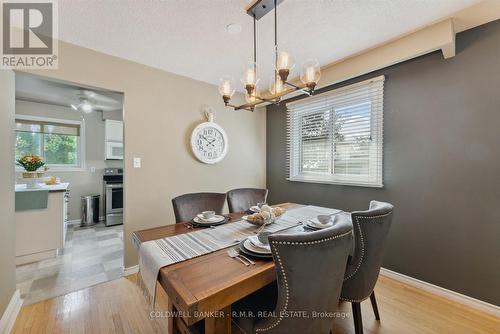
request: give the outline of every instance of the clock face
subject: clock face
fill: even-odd
[[[191,138],[191,144],[194,155],[201,161],[207,163],[215,163],[221,161],[226,154],[228,145],[227,140],[227,136],[224,130],[218,125],[212,122],[208,122],[198,125],[193,132]]]

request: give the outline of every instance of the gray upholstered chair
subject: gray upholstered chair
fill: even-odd
[[[393,209],[393,205],[389,203],[374,201],[371,200],[369,210],[352,212],[352,219],[354,235],[354,253],[347,267],[343,284],[340,299],[352,303],[353,314],[355,330],[356,334],[364,333],[363,331],[360,302],[370,297],[376,320],[380,320],[379,314],[374,292],[374,288],[378,278],[382,262],[386,239],[391,225]]]
[[[232,310],[239,314],[243,311],[252,311],[255,316],[258,311],[274,311],[275,316],[260,319],[244,317],[233,317],[233,333],[263,333],[278,334],[305,333],[328,334],[333,326],[334,317],[312,317],[313,312],[336,312],[348,256],[352,242],[352,224],[348,218],[343,218],[331,228],[315,232],[292,234],[276,234],[269,237],[274,261],[276,265],[277,277],[277,295],[274,299],[275,308],[266,309],[274,295],[269,292],[259,299],[252,295],[233,305]],[[294,311],[299,312],[304,311],[309,317],[289,317],[283,316]]]
[[[255,205],[260,202],[266,202],[268,193],[268,189],[243,188],[230,190],[227,194],[227,200],[228,204],[229,212],[240,212],[248,210],[250,207]]]
[[[226,193],[189,193],[191,194],[186,194],[173,198],[172,201],[176,222],[177,223],[191,220],[198,214],[203,211],[215,211],[216,214],[222,214],[222,212],[226,198]]]

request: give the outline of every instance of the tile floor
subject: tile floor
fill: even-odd
[[[123,273],[123,225],[105,227],[103,222],[91,227],[69,226],[66,238],[66,246],[58,257],[16,267],[17,286],[26,305],[72,292],[121,277]]]

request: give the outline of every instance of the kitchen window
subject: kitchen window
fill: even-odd
[[[288,104],[287,118],[288,152],[288,180],[305,182],[378,187],[383,187],[382,173],[383,131],[383,99],[384,75],[372,79],[330,91],[326,93]]]
[[[15,132],[16,136],[15,145],[15,156],[16,160],[22,156],[28,154],[34,154],[42,157],[46,161],[46,166],[54,170],[79,169],[83,168],[83,128],[83,123],[79,121],[60,120],[26,116],[17,116],[15,123]]]

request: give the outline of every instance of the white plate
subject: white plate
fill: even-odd
[[[257,206],[251,206],[249,210],[255,213],[258,213],[262,210]]]
[[[194,222],[198,224],[211,224],[220,222],[224,220],[225,218],[224,216],[216,215],[213,217],[209,219],[205,219],[201,216],[199,215],[193,219]]]
[[[268,250],[254,246],[250,241],[251,240],[246,239],[243,244],[244,247],[249,251],[259,254],[271,254],[271,252],[272,251]]]
[[[258,236],[250,236],[247,238],[251,243],[252,245],[260,249],[269,251],[269,252],[271,251],[269,243],[268,245],[263,244],[258,238]]]
[[[335,224],[334,223],[332,220],[330,223],[326,224],[322,224],[318,222],[314,221],[308,221],[307,225],[313,228],[318,229],[322,229],[326,228],[331,227]]]

